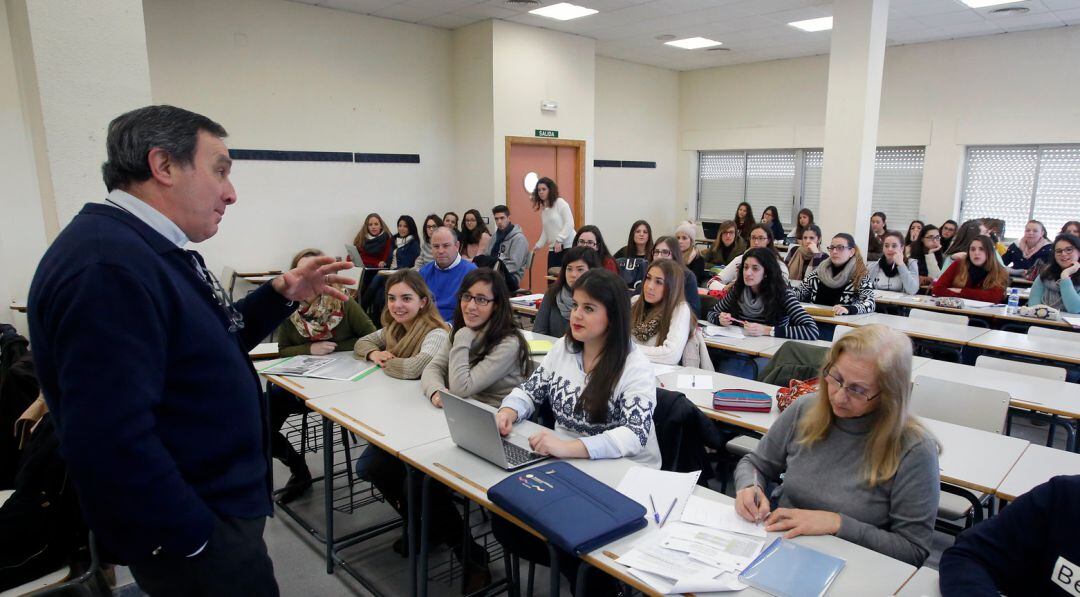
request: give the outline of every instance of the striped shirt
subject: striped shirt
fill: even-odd
[[[710,323],[718,324],[720,314],[726,312],[736,318],[746,321],[773,326],[775,337],[802,340],[815,340],[819,338],[819,329],[815,322],[809,315],[798,301],[792,289],[787,288],[781,300],[781,308],[770,320],[764,317],[756,318],[747,317],[741,313],[738,299],[731,290],[716,304],[708,314],[707,319]]]

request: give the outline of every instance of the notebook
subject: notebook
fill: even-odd
[[[845,564],[844,560],[778,537],[767,547],[747,566],[739,576],[740,581],[777,597],[816,597],[824,595]]]
[[[548,340],[527,340],[530,355],[546,355],[553,348],[553,343]]]
[[[716,391],[713,396],[713,409],[720,410],[762,412],[770,412],[772,407],[772,396],[762,392],[740,389],[722,389]]]

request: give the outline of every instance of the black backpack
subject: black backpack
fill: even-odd
[[[23,336],[18,334],[14,327],[6,324],[0,324],[0,489],[7,489],[13,486],[18,456],[18,441],[14,433],[15,422],[38,396],[40,389],[35,373],[28,340]]]

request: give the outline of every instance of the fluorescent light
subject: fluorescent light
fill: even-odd
[[[1018,3],[1024,0],[962,0],[960,1],[971,8],[981,8],[998,5]]]
[[[715,41],[710,39],[699,37],[694,37],[665,42],[665,45],[668,45],[689,50],[713,47],[722,45],[722,42]]]
[[[832,29],[833,23],[833,16],[824,17],[799,21],[787,23],[789,25],[807,32],[814,32],[828,30]]]
[[[552,5],[532,10],[528,13],[549,18],[565,21],[596,14],[598,10],[575,5],[566,2],[562,2]]]

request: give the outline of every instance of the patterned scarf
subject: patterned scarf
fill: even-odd
[[[1022,252],[1024,260],[1030,260],[1037,252],[1050,243],[1048,239],[1040,237],[1033,247],[1028,247],[1024,241],[1023,237],[1016,242],[1016,245]]]
[[[844,266],[837,271],[830,260],[824,260],[816,269],[820,282],[827,287],[834,289],[841,289],[847,286],[851,282],[856,262],[853,256]]]
[[[343,320],[343,304],[341,300],[328,295],[320,295],[311,302],[302,303],[298,309],[291,315],[290,319],[301,337],[308,339],[312,342],[323,341],[332,338],[333,330]]]
[[[660,308],[652,308],[645,316],[642,321],[638,322],[633,326],[632,333],[635,339],[642,343],[646,343],[657,334],[660,322]]]

